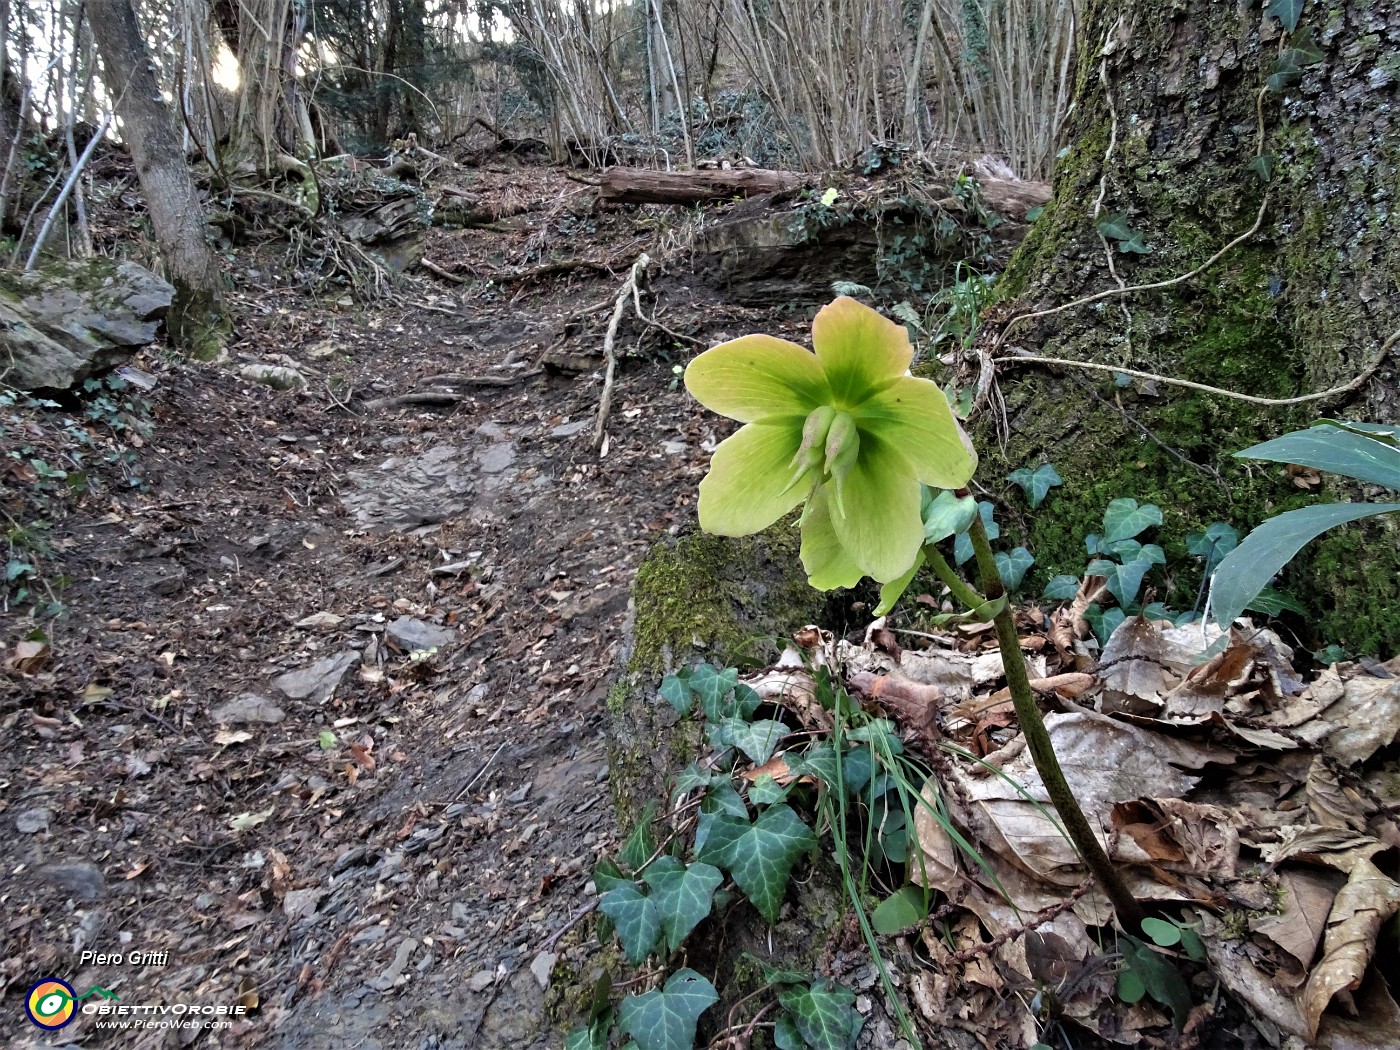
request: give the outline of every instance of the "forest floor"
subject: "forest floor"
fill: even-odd
[[[560,1047],[584,989],[615,953],[599,951],[589,922],[594,864],[620,845],[610,794],[605,705],[628,636],[634,573],[656,541],[693,528],[696,488],[729,425],[686,396],[677,369],[696,350],[755,330],[808,342],[806,311],[736,304],[690,270],[682,219],[653,208],[603,208],[565,171],[500,161],[452,174],[495,219],[485,228],[426,232],[426,260],[453,279],[419,270],[374,301],[306,290],[309,260],[280,239],[226,253],[238,323],[227,362],[194,366],[158,344],[137,355],[127,385],[57,409],[0,401],[11,455],[0,478],[10,555],[9,592],[62,601],[61,615],[30,620],[6,606],[0,670],[0,822],[5,881],[0,884],[0,1046],[267,1047],[306,1050]],[[1354,952],[1323,930],[1400,908],[1400,886],[1369,863],[1399,843],[1392,743],[1400,727],[1400,661],[1355,660],[1303,681],[1274,632],[1238,633],[1217,658],[1135,617],[1100,652],[1056,637],[1066,614],[1027,602],[1019,623],[1035,676],[1093,679],[1097,711],[1065,703],[1051,717],[1083,729],[1060,758],[1097,797],[1178,807],[1119,829],[1141,849],[1134,891],[1171,916],[1196,903],[1210,965],[1192,967],[1192,1019],[1180,1033],[1154,1004],[1115,997],[1115,965],[1091,899],[1036,878],[1049,848],[1024,799],[954,779],[986,803],[987,870],[1016,911],[964,874],[935,887],[968,913],[952,928],[882,941],[930,1047],[1027,1045],[1045,1031],[1077,1050],[1108,1046],[1250,1050],[1265,1044],[1235,996],[1277,1021],[1275,1035],[1299,1028],[1295,1000],[1319,973],[1318,1015],[1347,986],[1321,1028],[1333,1047],[1394,1047],[1400,1012],[1380,978],[1395,950]],[[863,638],[863,622],[847,650],[890,681],[924,660],[946,691],[937,730],[1014,770],[1016,740],[991,637],[967,624],[920,654]],[[93,1016],[46,1035],[28,1022],[21,1004],[41,976],[133,1006],[242,1010],[226,1029],[102,1029]],[[897,1045],[854,925],[795,922],[798,937],[823,946],[859,997],[862,1048]],[[602,343],[630,266],[650,252],[643,323],[624,300],[615,388],[601,451],[592,440],[604,387]],[[914,744],[936,727],[926,705],[913,721],[887,698],[885,712]],[[297,370],[306,388],[281,392],[247,377],[266,364]],[[73,488],[54,471],[80,455],[86,486]],[[835,262],[808,252],[821,298]]]
[[[276,251],[241,255],[230,269],[241,313],[228,367],[191,366],[154,347],[133,363],[154,378],[147,436],[122,475],[113,467],[49,524],[42,573],[68,581],[42,653],[0,675],[5,873],[0,1044],[165,1046],[168,1033],[99,1033],[86,1022],[43,1037],[23,1017],[22,995],[40,974],[115,992],[123,1003],[243,1004],[256,1010],[201,1046],[376,1047],[559,1046],[545,1014],[545,990],[560,931],[586,907],[593,863],[616,839],[601,726],[603,702],[627,618],[631,576],[651,542],[687,521],[718,423],[676,387],[672,338],[628,319],[605,456],[591,445],[602,383],[600,358],[587,356],[578,374],[540,368],[544,351],[597,356],[621,280],[654,231],[636,210],[593,215],[559,209],[581,189],[553,170],[480,172],[478,190],[533,198],[506,231],[430,231],[427,255],[440,265],[490,271],[529,248],[557,257],[626,258],[614,274],[600,268],[499,285],[473,296],[425,274],[373,308],[280,286]],[[647,305],[670,328],[708,344],[755,328],[801,336],[802,320],[750,314],[676,283]],[[418,391],[424,376],[486,377],[456,404],[348,412],[346,385],[365,398]],[[276,392],[235,372],[242,358],[283,360],[312,379],[305,392]],[[159,953],[159,965],[100,964],[81,954]],[[31,423],[30,442],[55,454],[72,433],[45,434]]]

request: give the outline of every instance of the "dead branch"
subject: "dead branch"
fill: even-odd
[[[641,311],[638,284],[640,277],[650,262],[649,256],[643,251],[634,264],[616,299],[612,316],[604,340],[604,355],[607,363],[597,419],[593,435],[593,448],[601,454],[605,451],[607,421],[610,415],[617,359],[615,347],[616,336],[629,296],[639,318],[645,319]]]

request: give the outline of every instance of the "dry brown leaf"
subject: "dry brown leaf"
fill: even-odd
[[[1359,987],[1372,960],[1377,934],[1382,924],[1400,909],[1400,884],[1386,876],[1368,860],[1356,864],[1348,882],[1337,895],[1327,922],[1322,959],[1312,971],[1300,1000],[1308,1038],[1316,1037],[1323,1013],[1336,994]]]
[[[7,666],[23,675],[29,676],[38,673],[52,653],[48,642],[27,640],[15,643],[13,654],[6,662]]]
[[[1372,972],[1354,997],[1357,1013],[1356,1017],[1340,1017],[1335,1012],[1324,1014],[1319,1030],[1317,1044],[1327,1050],[1393,1050],[1400,1045],[1400,1010],[1381,975]]]
[[[1348,765],[1363,762],[1371,757],[1377,750],[1394,742],[1400,734],[1400,679],[1357,677],[1345,681],[1343,696],[1325,710],[1325,720],[1337,727],[1326,739],[1324,746],[1327,751]]]
[[[1158,869],[1191,874],[1203,878],[1233,879],[1238,871],[1239,837],[1235,817],[1221,807],[1188,802],[1178,798],[1143,798],[1115,805],[1112,820]],[[1126,842],[1120,850],[1120,858],[1127,861],[1137,859]]]
[[[253,740],[253,734],[245,730],[220,729],[215,735],[213,740],[216,745],[223,746],[229,746]]]
[[[1252,921],[1251,928],[1255,933],[1266,937],[1292,956],[1306,971],[1311,965],[1321,941],[1337,891],[1345,882],[1340,875],[1291,867],[1279,871],[1279,913]]]
[[[1369,864],[1371,857],[1387,848],[1384,843],[1368,835],[1343,829],[1333,829],[1310,826],[1297,826],[1283,829],[1279,843],[1260,843],[1258,847],[1264,860],[1276,866],[1287,859],[1328,866],[1350,875],[1359,864]]]

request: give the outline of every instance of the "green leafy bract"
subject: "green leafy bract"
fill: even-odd
[[[635,1040],[640,1050],[692,1050],[699,1016],[719,998],[712,984],[693,969],[682,967],[667,980],[663,989],[654,989],[640,995],[625,998],[618,1009],[621,1028]]]
[[[1111,544],[1121,540],[1134,538],[1149,527],[1160,526],[1164,520],[1158,507],[1152,504],[1139,505],[1134,498],[1119,498],[1111,501],[1106,510],[1103,521],[1104,527],[1103,544]]]
[[[852,1050],[863,1023],[862,1017],[854,1008],[855,995],[850,990],[824,981],[817,981],[807,988],[790,988],[779,994],[780,1005],[787,1011],[799,1033],[812,1050]]]
[[[658,911],[668,950],[674,952],[693,928],[710,913],[714,892],[724,880],[721,872],[711,865],[699,861],[687,866],[675,857],[663,856],[653,863],[642,876],[650,890],[650,898]]]
[[[1025,493],[1032,508],[1037,508],[1043,501],[1052,487],[1063,485],[1063,480],[1054,467],[1046,462],[1033,470],[1023,467],[1014,471],[1007,477],[1008,481],[1021,487]]]
[[[737,828],[721,826],[730,824],[733,818],[717,817],[707,849],[720,833],[730,839],[722,857],[718,862],[729,870],[738,885],[768,922],[775,922],[785,893],[790,873],[797,860],[816,845],[816,836],[789,805],[780,804],[767,807],[752,825]]]
[[[616,886],[600,897],[598,906],[600,911],[611,919],[628,960],[634,965],[640,965],[653,950],[661,933],[661,916],[654,901],[643,893],[634,882],[627,882]]]
[[[928,503],[923,513],[925,543],[935,543],[967,530],[978,511],[978,502],[971,496],[958,497],[950,490],[942,490]]]

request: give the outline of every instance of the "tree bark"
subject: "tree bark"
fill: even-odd
[[[181,150],[171,112],[165,104],[131,0],[90,0],[87,10],[102,61],[104,81],[116,105],[122,136],[130,149],[167,276],[177,291],[167,318],[167,329],[176,344],[201,360],[218,356],[230,326],[223,304],[219,270],[206,238],[203,206]]]
[[[1400,37],[1400,8],[1378,0],[1350,0],[1331,7],[1309,2],[1291,35],[1257,5],[1188,0],[1172,5],[1131,5],[1089,0],[1084,9],[1069,149],[1056,170],[1054,197],[1005,271],[998,325],[983,330],[983,348],[1121,365],[1266,397],[1282,398],[1336,387],[1374,366],[1383,342],[1400,327],[1399,120],[1394,52]],[[1083,570],[1082,536],[1096,530],[1108,500],[1125,495],[1160,504],[1167,519],[1158,536],[1183,560],[1185,532],[1225,519],[1243,530],[1282,508],[1313,501],[1278,470],[1246,469],[1229,455],[1260,439],[1328,416],[1394,421],[1400,413],[1393,354],[1358,391],[1286,411],[1146,382],[1119,388],[1111,375],[1053,367],[998,365],[1006,441],[1001,455],[984,418],[984,475],[1001,477],[1014,466],[1051,460],[1067,480],[1024,530],[1043,574]],[[1308,549],[1285,583],[1323,612],[1316,622],[1298,625],[1308,641],[1337,639],[1357,653],[1400,649],[1400,552],[1393,526],[1338,531]],[[1008,319],[1108,289],[1171,280],[1193,270],[1254,225],[1263,205],[1260,227],[1200,275],[1165,288],[1117,296],[1007,328]],[[1317,46],[1280,90],[1263,90],[1284,50],[1305,50],[1307,31]],[[1170,604],[1190,609],[1200,575],[1166,582]],[[1109,218],[1139,233],[1148,255],[1123,250]]]
[[[805,180],[801,174],[752,168],[674,173],[615,166],[604,171],[601,182],[601,199],[626,203],[642,203],[692,205],[739,196],[746,196],[797,189]]]

